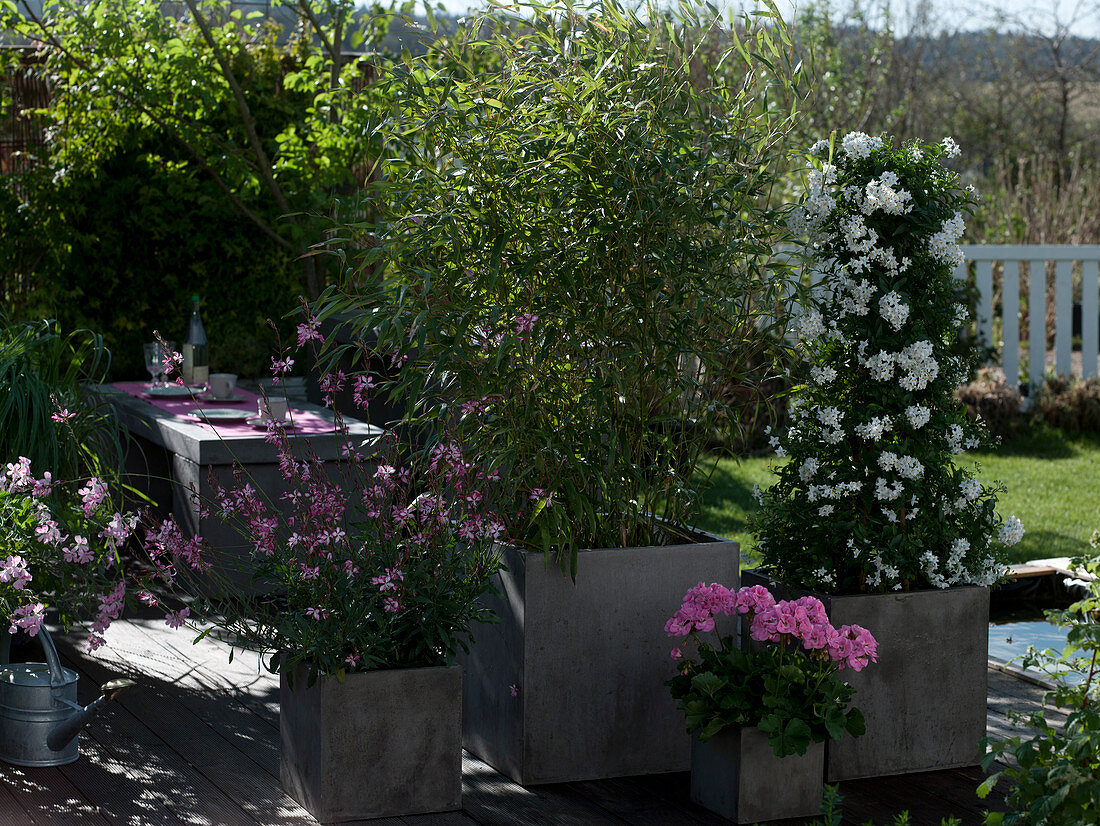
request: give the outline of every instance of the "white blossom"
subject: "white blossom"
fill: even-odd
[[[820,385],[824,386],[829,384],[837,378],[837,372],[834,368],[827,366],[816,366],[810,369],[811,378]]]
[[[868,157],[874,151],[882,146],[884,141],[879,137],[871,137],[862,132],[854,131],[846,135],[842,141],[842,148],[845,154],[851,159],[856,160]]]
[[[928,407],[921,405],[912,405],[907,408],[905,413],[912,427],[918,430],[930,421],[931,412]]]
[[[1013,515],[1008,517],[1000,527],[997,534],[997,541],[1003,545],[1010,546],[1017,544],[1022,538],[1025,532],[1021,521]]]
[[[819,463],[817,459],[810,457],[805,460],[799,471],[799,476],[803,482],[809,482],[813,477],[819,467]]]
[[[879,305],[880,313],[895,331],[899,331],[909,316],[910,311],[908,306],[902,302],[899,294],[894,290],[880,298]]]

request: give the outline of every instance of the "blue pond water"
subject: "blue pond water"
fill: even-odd
[[[1006,618],[1002,621],[991,622],[989,626],[989,656],[1005,661],[1015,660],[1025,654],[1030,645],[1038,650],[1051,649],[1061,652],[1066,644],[1066,631],[1046,622],[1032,613],[1019,619]],[[1071,677],[1070,682],[1077,682],[1080,678],[1075,679]],[[1021,664],[1017,661],[1012,664],[1019,666]]]

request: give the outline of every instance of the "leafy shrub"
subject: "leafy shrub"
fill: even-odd
[[[777,455],[790,457],[774,485],[760,495],[761,508],[752,521],[765,572],[784,583],[835,593],[856,593],[995,582],[1003,570],[1003,545],[1017,542],[1023,531],[1014,517],[1003,523],[995,511],[997,493],[954,464],[953,455],[981,444],[980,433],[968,423],[951,395],[969,368],[956,352],[957,330],[967,315],[952,272],[961,260],[962,213],[973,199],[942,161],[959,151],[949,138],[935,145],[912,142],[895,148],[890,140],[855,132],[836,143],[821,140],[814,149],[822,168],[811,170],[804,202],[791,216],[792,229],[805,236],[826,276],[821,307],[807,309],[799,320],[811,378],[794,399],[798,405],[784,438],[776,437]]]
[[[92,475],[116,478],[121,464],[122,431],[112,406],[84,390],[82,384],[102,382],[109,368],[110,354],[100,336],[85,329],[63,334],[55,321],[15,323],[0,317],[0,463],[11,463],[25,456],[39,472],[48,470],[62,480]]]
[[[778,66],[784,60],[783,43],[759,27],[742,35],[744,52],[727,40],[726,63],[742,61],[738,84],[714,83],[709,65],[693,62],[691,40],[700,24],[666,19],[668,32],[610,3],[586,17],[564,7],[538,8],[530,20],[474,21],[449,47],[499,56],[505,71],[473,74],[459,53],[448,76],[416,63],[394,76],[394,141],[402,141],[410,163],[393,167],[368,206],[386,218],[358,265],[371,275],[318,303],[319,316],[358,309],[360,326],[376,333],[379,353],[409,358],[394,390],[419,403],[426,419],[458,418],[473,455],[516,483],[516,497],[543,501],[533,526],[507,524],[509,538],[529,547],[560,551],[567,562],[583,547],[666,544],[694,514],[693,470],[714,425],[736,426],[712,385],[744,376],[759,325],[766,330],[781,281],[770,262],[775,226],[765,198],[774,179],[785,115],[764,108],[767,69],[749,54],[757,48]]]
[[[979,372],[976,378],[969,383],[956,389],[955,398],[964,405],[968,418],[973,422],[982,424],[994,438],[1004,439],[1017,435],[1027,428],[1029,419],[1022,410],[1022,398],[1019,392],[1011,388],[1002,380],[995,380],[987,369]]]
[[[986,821],[989,826],[1091,826],[1100,820],[1100,707],[1100,672],[1097,668],[1100,651],[1100,577],[1088,582],[1089,595],[1064,610],[1047,611],[1047,621],[1067,630],[1067,645],[1062,653],[1030,649],[1023,659],[1023,667],[1038,667],[1056,682],[1056,689],[1046,694],[1045,703],[1072,709],[1060,731],[1047,721],[1042,711],[1029,716],[1030,738],[1015,737],[992,743],[982,762],[987,771],[998,758],[1009,766],[991,775],[978,789],[983,798],[1003,777],[1011,785],[1006,799],[1011,811],[989,813]],[[1096,577],[1100,574],[1100,557],[1074,559],[1074,567]],[[1098,536],[1094,534],[1092,544],[1096,548]]]
[[[1093,378],[1082,380],[1071,377],[1048,375],[1043,386],[1035,396],[1034,415],[1052,426],[1060,429],[1067,434],[1078,434],[1084,432],[1100,432],[1100,380]]]

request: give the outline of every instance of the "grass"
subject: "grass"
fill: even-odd
[[[1001,481],[1008,489],[998,500],[998,511],[1006,516],[1013,514],[1022,520],[1026,532],[1022,541],[1010,550],[1010,562],[1075,555],[1089,551],[1088,540],[1094,530],[1100,527],[1100,435],[1067,436],[1045,427],[990,451],[966,454],[958,459],[959,466],[977,468],[977,476],[985,485]],[[704,492],[699,527],[740,542],[751,557],[754,543],[747,527],[748,515],[756,505],[751,495],[754,483],[766,488],[771,482],[775,458],[720,459]]]

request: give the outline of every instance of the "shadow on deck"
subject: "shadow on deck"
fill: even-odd
[[[64,767],[25,769],[0,764],[0,824],[204,824],[222,826],[241,824],[315,824],[310,815],[282,792],[279,783],[278,680],[260,669],[255,655],[237,655],[230,664],[224,647],[209,640],[192,646],[193,631],[168,629],[157,619],[132,619],[116,622],[107,635],[109,643],[94,654],[84,652],[81,640],[56,636],[66,666],[81,672],[81,703],[95,698],[98,685],[115,676],[130,676],[141,682],[81,735],[82,759]],[[454,813],[373,820],[373,826],[457,826],[521,824],[635,824],[645,826],[728,823],[689,802],[687,773],[521,788],[468,753],[463,762],[463,811]],[[977,768],[842,783],[846,825],[889,824],[900,811],[908,809],[913,826],[936,826],[944,816],[954,815],[964,824],[980,824],[984,807],[1004,805],[1000,794],[981,802],[974,793],[983,776]],[[1041,705],[1043,689],[991,668],[989,672],[989,735],[1005,736],[1009,733],[1008,710],[1029,711]],[[781,821],[790,826],[808,821]]]

